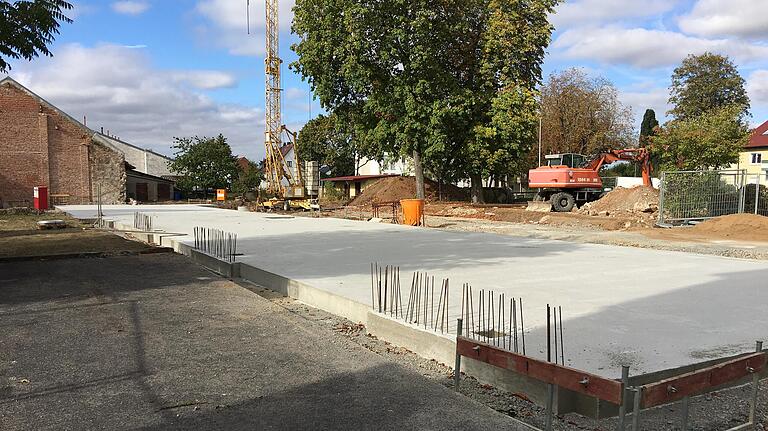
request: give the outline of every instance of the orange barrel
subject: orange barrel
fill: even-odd
[[[400,201],[403,214],[403,225],[418,226],[423,225],[424,207],[425,199],[405,199]]]

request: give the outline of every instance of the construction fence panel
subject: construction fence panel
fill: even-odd
[[[751,200],[748,199],[750,189],[747,185],[749,179],[744,170],[725,170],[713,171],[687,171],[665,172],[662,176],[660,191],[659,222],[665,224],[684,223],[691,220],[700,220],[744,212],[748,207],[753,210],[761,205],[768,210],[764,198],[754,191],[764,186],[751,186]]]

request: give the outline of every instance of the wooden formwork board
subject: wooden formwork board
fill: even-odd
[[[642,407],[648,408],[669,403],[680,400],[686,397],[696,395],[716,387],[739,380],[745,377],[762,372],[766,366],[766,353],[756,353],[696,371],[681,375],[643,386]]]
[[[618,405],[622,403],[623,385],[620,381],[609,379],[568,367],[532,358],[502,349],[495,346],[464,337],[457,337],[457,354],[523,375],[545,383],[554,385]]]

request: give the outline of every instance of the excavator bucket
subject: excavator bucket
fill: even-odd
[[[552,212],[552,205],[550,201],[545,201],[537,200],[535,201],[528,201],[526,211],[541,212]]]

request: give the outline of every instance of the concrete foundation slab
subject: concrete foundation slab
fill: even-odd
[[[318,219],[259,213],[248,213],[189,205],[154,205],[150,206],[104,206],[106,217],[124,225],[131,225],[135,211],[155,216],[153,228],[182,235],[163,237],[163,246],[170,240],[176,249],[192,244],[191,232],[195,226],[216,228],[238,234],[238,261],[273,275],[349,299],[350,304],[370,304],[370,262],[401,266],[403,284],[409,284],[411,271],[426,271],[438,278],[451,278],[449,318],[452,323],[460,316],[461,283],[471,283],[475,290],[484,289],[522,298],[526,305],[526,338],[529,356],[545,356],[545,310],[547,303],[563,306],[566,365],[613,378],[619,377],[621,364],[631,365],[633,374],[650,373],[753,350],[754,340],[768,338],[768,316],[763,310],[768,301],[768,266],[761,262],[684,253],[513,237],[482,233],[455,232],[335,219]],[[79,218],[94,218],[95,206],[64,206],[62,209]],[[408,285],[401,287],[406,295]]]

